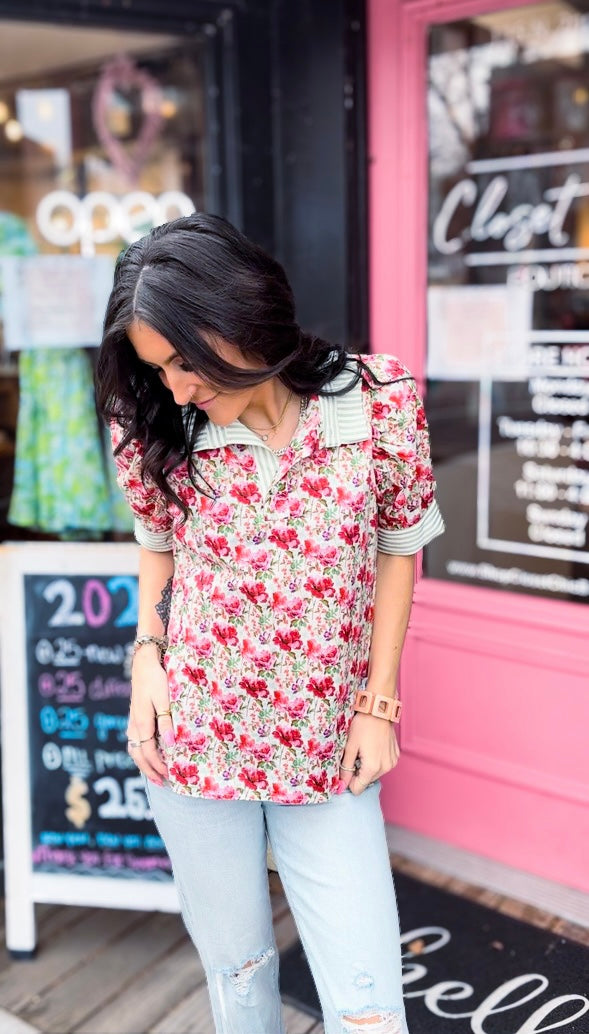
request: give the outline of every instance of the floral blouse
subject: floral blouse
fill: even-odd
[[[349,393],[338,397],[311,396],[289,447],[279,456],[239,421],[223,428],[209,422],[198,432],[196,466],[214,491],[210,496],[200,493],[190,481],[185,462],[170,475],[175,490],[191,509],[187,521],[151,481],[142,481],[140,444],[132,441],[116,458],[119,482],[137,518],[136,539],[150,549],[174,551],[174,575],[165,659],[176,742],[166,751],[171,789],[179,793],[219,799],[269,800],[286,804],[321,803],[337,792],[340,764],[353,712],[354,693],[366,684],[371,637],[377,551],[410,556],[444,530],[436,503],[425,414],[413,379],[397,358],[382,355],[362,357],[380,380],[393,381],[381,387],[363,378]],[[352,376],[346,370],[331,382],[338,391]],[[113,445],[123,437],[120,426],[112,425]]]

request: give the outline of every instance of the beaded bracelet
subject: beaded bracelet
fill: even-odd
[[[137,636],[134,642],[133,649],[133,657],[142,646],[152,643],[158,647],[161,662],[168,645],[168,637],[164,635],[160,637],[155,635],[147,634],[145,635]]]

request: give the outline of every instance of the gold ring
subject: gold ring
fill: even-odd
[[[340,764],[340,769],[344,771],[356,773],[357,770],[356,767],[351,768],[347,767],[342,764],[341,766]]]
[[[172,710],[169,709],[156,713],[155,718],[158,719],[161,717],[168,716],[171,718],[171,711]]]

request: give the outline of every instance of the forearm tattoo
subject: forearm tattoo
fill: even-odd
[[[172,591],[172,586],[173,578],[170,577],[163,589],[160,602],[155,605],[155,609],[162,622],[165,630],[167,630],[170,614],[170,610]]]

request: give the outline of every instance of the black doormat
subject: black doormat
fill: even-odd
[[[409,1034],[536,1034],[557,1029],[565,1034],[589,1034],[589,948],[404,875],[395,874],[395,881],[404,948],[404,992]],[[319,1002],[302,947],[298,942],[280,957],[281,992],[285,1001],[314,1016],[321,1018]]]

